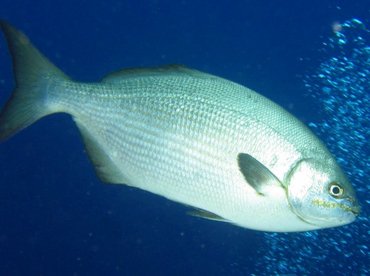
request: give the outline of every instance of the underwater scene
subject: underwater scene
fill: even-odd
[[[370,57],[370,4],[369,0],[349,1],[276,1],[238,0],[234,1],[146,0],[140,1],[2,0],[0,4],[0,18],[3,31],[0,37],[0,111],[0,167],[0,275],[282,275],[370,275]],[[6,122],[15,120],[14,114],[4,115],[10,108],[9,102],[17,99],[13,92],[21,89],[33,91],[36,85],[23,86],[22,71],[14,67],[26,54],[17,56],[14,52],[28,43],[25,37],[8,28],[8,24],[23,32],[37,49],[71,79],[85,83],[104,82],[113,76],[108,74],[126,68],[151,68],[179,63],[162,71],[186,67],[224,78],[249,88],[274,101],[307,125],[325,144],[343,170],[354,190],[360,209],[350,209],[356,216],[355,221],[342,226],[306,231],[278,231],[236,226],[243,224],[201,210],[195,213],[191,203],[178,204],[175,196],[159,196],[134,186],[107,184],[106,167],[93,157],[82,127],[74,122],[67,113],[57,113],[45,117],[25,129],[8,139]],[[264,196],[264,187],[253,184],[259,196]],[[152,78],[151,73],[132,70],[129,74],[138,73]],[[264,214],[255,207],[256,221]],[[36,67],[36,59],[25,65]],[[271,182],[277,177],[268,175]],[[329,202],[325,207],[334,208]]]

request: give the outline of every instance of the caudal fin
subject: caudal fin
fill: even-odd
[[[13,68],[16,84],[12,95],[0,113],[0,141],[5,140],[44,116],[55,112],[48,105],[48,91],[51,81],[60,78],[67,78],[64,74],[41,54],[31,43],[25,35],[4,21],[0,21],[0,28],[3,32],[7,41],[9,49],[13,62]]]

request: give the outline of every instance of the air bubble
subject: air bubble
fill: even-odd
[[[366,199],[370,198],[369,171],[369,165],[370,105],[370,32],[359,19],[352,19],[340,24],[343,28],[322,44],[324,48],[319,51],[327,54],[327,58],[320,65],[316,72],[307,75],[304,79],[307,95],[315,100],[322,113],[323,120],[319,122],[311,122],[309,125],[325,142],[347,174],[355,189],[359,198]],[[325,275],[329,271],[338,272],[338,264],[341,264],[344,274],[356,271],[363,275],[370,275],[367,256],[369,255],[368,240],[370,233],[369,208],[370,200],[365,200],[362,204],[362,215],[358,218],[357,222],[350,225],[323,231],[293,234],[265,234],[266,246],[258,251],[263,257],[257,261],[255,275],[281,275],[285,274],[296,275]],[[289,245],[289,250],[285,249],[286,245]],[[314,259],[317,265],[312,265]],[[290,253],[294,251],[294,256]]]

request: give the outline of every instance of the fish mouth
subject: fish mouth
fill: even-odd
[[[353,213],[351,214],[354,214],[356,217],[359,216],[360,212],[361,214],[361,207],[359,206],[353,206],[352,208],[351,206],[349,211]]]
[[[360,215],[361,209],[359,205],[349,205],[341,203],[338,207],[342,209],[346,214],[343,218],[342,221],[346,223],[347,224],[352,222],[356,220],[356,218]]]
[[[357,217],[361,212],[361,208],[356,199],[352,197],[347,197],[346,200],[349,204],[347,205],[345,210],[347,210],[351,212]]]
[[[338,207],[344,210],[344,211],[352,213],[354,216],[355,217],[359,216],[360,212],[361,212],[361,208],[358,203],[356,199],[352,197],[348,197],[346,198],[345,198],[344,202],[338,204]]]

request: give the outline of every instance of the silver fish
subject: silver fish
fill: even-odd
[[[24,34],[2,21],[0,25],[7,41],[13,59],[16,85],[13,95],[0,113],[0,140],[4,140],[43,117],[52,113],[63,112],[70,114],[79,128],[89,156],[101,180],[108,183],[124,184],[142,189],[195,208],[191,214],[209,219],[226,222],[256,230],[281,232],[304,231],[343,225],[353,222],[360,211],[357,200],[351,185],[325,146],[307,127],[285,110],[265,97],[245,87],[222,78],[176,65],[144,69],[127,69],[109,74],[98,83],[82,83],[71,80],[42,55],[30,42]]]

